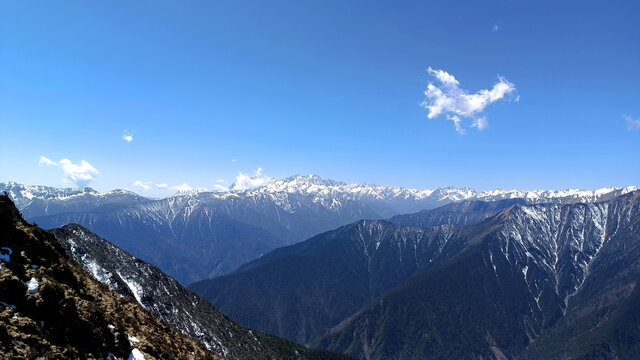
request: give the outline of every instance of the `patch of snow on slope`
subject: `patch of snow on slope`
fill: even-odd
[[[102,283],[109,284],[109,281],[113,275],[104,269],[94,261],[87,261],[85,260],[85,256],[83,256],[83,261],[85,261],[87,267],[93,276],[95,278]]]
[[[135,345],[136,344],[140,343],[139,339],[137,337],[133,336],[128,335],[130,336],[128,336],[128,341],[129,341],[131,346]]]
[[[39,283],[35,278],[31,278],[25,285],[27,286],[27,292],[30,294],[34,294],[38,292],[39,288]]]
[[[134,348],[128,358],[128,360],[145,360],[144,354],[139,350],[135,348]]]
[[[142,304],[141,299],[144,294],[143,289],[140,285],[133,281],[124,277],[119,273],[116,274],[127,284],[127,285],[133,294],[136,299],[136,300],[141,306],[145,307],[143,303]]]

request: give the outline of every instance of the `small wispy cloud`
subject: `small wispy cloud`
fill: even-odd
[[[160,183],[155,185],[158,189],[166,189],[170,186],[166,183]]]
[[[133,141],[133,134],[127,130],[124,130],[123,133],[122,139],[127,142],[129,143]]]
[[[215,183],[213,186],[214,190],[219,191],[229,191],[229,189],[227,186],[221,185],[226,181],[223,179],[216,179]]]
[[[439,87],[430,81],[425,92],[426,99],[420,105],[428,111],[428,119],[434,119],[443,114],[449,120],[453,122],[456,130],[459,134],[465,134],[466,130],[463,125],[463,119],[467,118],[472,120],[472,127],[482,130],[488,128],[488,122],[486,116],[480,116],[486,107],[492,103],[508,97],[516,92],[515,85],[503,77],[498,76],[498,82],[490,89],[483,89],[475,93],[469,93],[460,87],[460,82],[451,74],[443,70],[437,70],[430,67],[427,70],[428,74],[435,78],[439,84]],[[513,99],[517,102],[519,97]]]
[[[43,156],[41,156],[39,161],[39,165],[56,166],[58,166],[58,163],[51,160]]]
[[[64,177],[63,181],[73,183],[80,187],[85,187],[93,180],[95,175],[99,174],[99,171],[88,162],[83,160],[76,164],[66,158],[57,162],[53,161],[41,155],[39,162],[39,166],[54,166],[62,169],[65,177]]]
[[[133,186],[141,188],[144,191],[148,191],[152,189],[152,186],[154,184],[150,181],[147,182],[143,182],[138,180],[133,183]]]
[[[474,119],[473,122],[472,127],[476,127],[479,130],[483,130],[487,128],[489,126],[486,117],[483,117],[485,116]]]
[[[230,159],[232,160],[230,161],[235,163],[237,160],[235,159]]]
[[[636,131],[640,130],[640,118],[634,119],[630,116],[625,115],[624,118],[626,122],[626,127],[627,131],[631,132],[632,131]]]
[[[455,115],[447,115],[447,119],[453,122],[454,124],[455,129],[457,133],[462,135],[466,134],[466,129],[463,128],[461,124],[461,120],[459,116]]]
[[[494,24],[491,29],[494,32],[496,32],[500,30],[500,27],[496,24]]]

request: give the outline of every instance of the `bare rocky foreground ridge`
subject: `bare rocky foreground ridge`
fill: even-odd
[[[67,257],[53,235],[24,221],[8,197],[0,195],[0,246],[3,250],[0,274],[0,352],[5,358],[18,359],[105,359],[109,357],[116,359],[126,359],[132,356],[142,356],[146,359],[222,359],[210,352],[201,344],[184,336],[165,323],[155,318],[130,299],[118,296],[105,285],[94,279]]]

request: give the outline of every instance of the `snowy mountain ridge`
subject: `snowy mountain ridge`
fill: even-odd
[[[412,199],[418,201],[429,199],[445,203],[466,200],[479,200],[490,201],[504,199],[521,198],[534,202],[542,202],[546,200],[563,199],[574,199],[580,202],[591,202],[598,201],[600,197],[613,193],[622,194],[637,190],[640,186],[614,187],[609,187],[593,190],[574,189],[556,190],[525,190],[513,189],[509,190],[497,189],[478,192],[470,188],[463,188],[449,187],[433,189],[416,189],[398,186],[379,185],[364,183],[349,183],[325,179],[313,174],[308,175],[296,175],[283,179],[267,179],[262,186],[247,189],[233,184],[228,191],[216,191],[221,197],[243,193],[249,196],[260,194],[289,193],[293,194],[314,195],[320,197],[327,197],[339,195],[351,195],[355,199]]]
[[[293,194],[313,198],[314,202],[320,203],[327,207],[337,206],[335,202],[326,200],[340,198],[353,200],[372,201],[413,202],[421,205],[425,208],[431,208],[453,202],[468,200],[492,201],[506,199],[521,198],[530,203],[555,202],[582,202],[589,203],[611,198],[639,189],[640,186],[608,187],[592,190],[573,189],[557,190],[525,190],[513,189],[509,190],[497,189],[478,192],[470,188],[459,188],[451,187],[421,190],[397,186],[378,185],[363,183],[348,183],[325,179],[313,174],[307,175],[296,175],[283,179],[272,179],[259,174],[251,178],[259,186],[251,187],[235,183],[227,190],[213,190],[200,189],[176,193],[168,198],[195,197],[203,197],[224,200],[234,198],[244,198],[268,196],[282,203],[284,194]],[[83,189],[62,188],[34,185],[24,185],[14,182],[0,183],[0,190],[7,191],[16,202],[18,208],[23,208],[35,199],[50,200],[68,200],[80,197],[103,197],[124,196],[143,197],[128,190],[118,189],[102,193],[88,187]]]
[[[131,191],[124,189],[116,189],[102,193],[90,187],[80,188],[58,188],[49,186],[37,185],[25,185],[15,182],[9,181],[0,183],[0,191],[6,191],[9,196],[13,199],[19,210],[28,205],[35,199],[48,201],[53,200],[63,201],[84,198],[91,198],[100,199],[126,196],[143,198],[141,196]]]

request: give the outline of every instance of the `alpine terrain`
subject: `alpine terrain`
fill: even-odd
[[[362,221],[319,235],[301,243],[276,250],[240,268],[232,274],[196,283],[190,287],[240,323],[321,348],[345,353],[364,359],[485,358],[512,359],[634,358],[638,353],[640,319],[638,315],[636,282],[640,279],[640,190],[603,201],[565,204],[556,202],[527,205],[525,200],[515,200],[511,203],[459,203],[435,211],[394,218],[393,222],[426,226],[402,226],[383,221]],[[452,210],[451,206],[460,206],[461,213]],[[500,211],[493,216],[485,217],[492,211]]]

